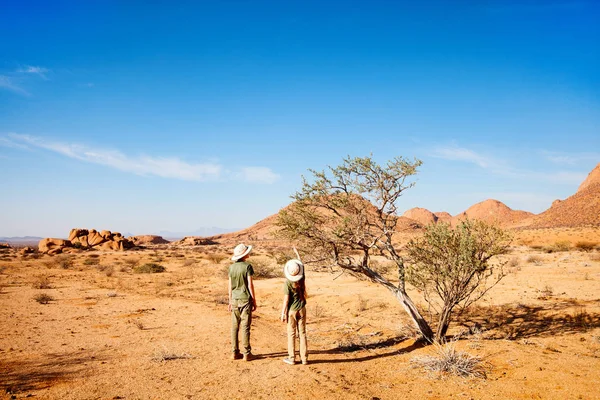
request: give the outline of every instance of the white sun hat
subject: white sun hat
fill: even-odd
[[[292,259],[287,261],[284,267],[284,273],[287,279],[293,282],[299,281],[304,275],[304,267],[301,261],[296,259]]]
[[[246,246],[245,244],[241,243],[242,244],[239,244],[234,248],[233,255],[230,260],[237,261],[242,258],[248,254],[249,254],[252,249],[252,245]]]

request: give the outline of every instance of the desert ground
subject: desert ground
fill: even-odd
[[[510,273],[474,307],[466,311],[450,326],[450,347],[481,359],[479,374],[463,377],[423,369],[416,361],[440,353],[440,347],[422,345],[400,304],[383,287],[336,271],[307,269],[309,364],[289,366],[281,362],[286,353],[286,327],[278,319],[282,297],[284,250],[257,240],[250,262],[255,266],[258,303],[252,326],[253,361],[230,360],[230,315],[227,310],[227,271],[232,245],[175,246],[159,245],[128,251],[88,251],[70,255],[19,254],[18,249],[6,249],[0,256],[0,398],[79,399],[210,399],[264,398],[449,399],[600,399],[600,249],[582,249],[575,246],[578,241],[600,244],[600,228],[520,230],[509,254],[505,255]],[[135,267],[154,262],[167,268],[162,273],[134,273]],[[418,292],[409,288],[409,295],[426,311],[426,306]]]

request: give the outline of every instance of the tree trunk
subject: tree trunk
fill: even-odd
[[[449,327],[451,314],[453,307],[444,307],[440,316],[437,330],[435,340],[438,343],[442,343],[445,339],[446,334]]]
[[[403,289],[397,288],[394,292],[395,296],[402,305],[406,311],[413,321],[416,327],[422,335],[427,342],[432,343],[434,339],[433,332],[426,320],[422,316],[408,295]]]

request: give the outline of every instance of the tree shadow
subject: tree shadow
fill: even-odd
[[[355,357],[318,359],[314,359],[314,355],[348,355],[362,350],[366,350],[370,351],[374,350],[385,349],[395,346],[407,340],[405,337],[395,337],[370,343],[352,343],[329,349],[317,350],[309,350],[309,364],[316,364],[343,363],[359,362],[388,357],[410,352],[423,347],[428,344],[420,341],[415,341],[411,344],[403,348],[393,350],[388,352],[375,354],[359,357]],[[278,358],[287,356],[287,352],[275,352],[273,353],[261,354],[257,358]]]
[[[583,333],[591,330],[600,327],[600,314],[586,311],[584,302],[573,300],[558,300],[553,303],[549,304],[531,306],[522,304],[474,308],[464,313],[457,319],[458,323],[473,330],[473,326],[487,333],[486,337],[490,339],[507,339],[512,340],[535,337],[544,337],[565,334]]]
[[[46,389],[60,382],[68,381],[78,377],[82,377],[89,367],[86,363],[102,361],[105,357],[92,356],[81,351],[71,353],[49,354],[42,359],[34,360],[18,360],[4,361],[0,360],[0,391],[7,393],[16,393],[28,391]]]

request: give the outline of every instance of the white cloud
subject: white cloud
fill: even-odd
[[[600,153],[594,153],[590,152],[582,153],[566,153],[543,150],[539,151],[543,157],[547,160],[553,163],[561,165],[568,165],[573,166],[591,161],[596,161],[600,160]]]
[[[5,137],[0,137],[0,146],[3,147],[20,149],[25,150],[29,150],[28,146],[25,145],[21,143],[17,143]]]
[[[135,157],[128,156],[118,151],[112,150],[92,149],[76,144],[68,144],[47,141],[41,138],[28,135],[14,134],[8,134],[11,139],[36,147],[55,152],[71,158],[87,162],[106,166],[139,175],[152,175],[190,181],[204,181],[218,179],[222,169],[221,165],[209,163],[187,163],[176,158],[154,157],[145,156]]]
[[[20,68],[16,71],[19,73],[28,74],[34,74],[39,76],[44,79],[48,79],[47,78],[46,74],[50,71],[46,68],[45,68],[37,66],[26,66],[22,68]]]
[[[271,169],[264,167],[242,167],[240,175],[242,179],[248,182],[261,183],[270,184],[274,183],[280,179],[280,175],[274,173]]]
[[[472,163],[484,168],[490,167],[493,163],[490,159],[474,152],[468,149],[455,146],[449,146],[447,147],[439,147],[433,150],[431,155],[434,157],[454,161],[462,161]]]
[[[145,176],[150,175],[188,181],[205,181],[222,179],[225,174],[222,165],[216,162],[198,163],[189,163],[174,157],[128,156],[117,150],[95,149],[80,145],[49,141],[39,137],[29,135],[10,133],[7,138],[0,138],[0,145],[25,148],[31,147],[40,148],[82,161],[105,166],[123,171]],[[271,184],[278,180],[279,176],[266,167],[241,167],[238,173],[233,175],[249,182]]]
[[[5,75],[0,75],[0,88],[8,90],[18,94],[26,96],[30,96],[30,93],[28,92],[17,84],[15,83],[14,79]]]

